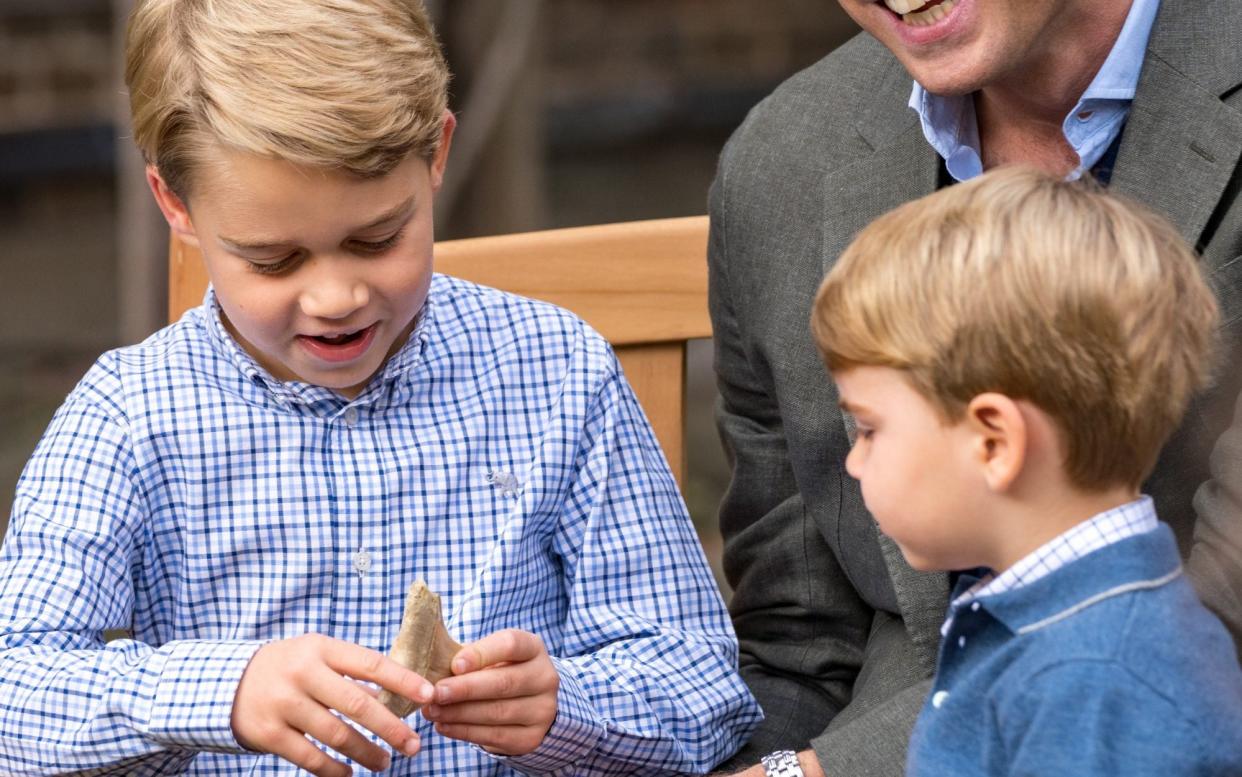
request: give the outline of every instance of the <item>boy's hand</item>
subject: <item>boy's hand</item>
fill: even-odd
[[[432,684],[378,652],[321,635],[311,634],[269,643],[257,651],[244,672],[235,695],[231,721],[236,740],[248,749],[274,754],[320,777],[349,777],[353,770],[328,756],[305,738],[305,734],[373,771],[383,770],[390,764],[388,753],[330,712],[334,709],[371,731],[399,751],[412,757],[420,748],[419,736],[375,699],[377,693],[359,683],[367,680],[420,703],[432,699]]]
[[[531,752],[541,744],[556,717],[559,676],[540,637],[525,631],[507,629],[490,635],[465,647],[455,656],[452,667],[455,676],[441,680],[435,687],[434,703],[423,708],[424,717],[435,722],[435,730],[446,737],[472,742],[497,755],[522,755]]]

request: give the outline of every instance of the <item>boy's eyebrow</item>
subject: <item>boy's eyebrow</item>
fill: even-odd
[[[408,217],[414,208],[415,202],[414,196],[410,196],[406,200],[382,214],[367,224],[352,229],[351,233],[363,232],[389,222]],[[235,251],[260,250],[287,245],[288,241],[276,241],[260,240],[252,241],[236,240],[218,235],[217,240],[227,248]]]
[[[856,416],[861,412],[865,412],[866,408],[851,404],[848,400],[842,398],[838,400],[838,405],[841,409],[850,414]]]
[[[353,233],[361,232],[407,216],[413,211],[415,203],[415,197],[412,195],[404,201],[367,224],[352,230]]]

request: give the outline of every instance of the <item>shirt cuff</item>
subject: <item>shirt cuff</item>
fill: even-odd
[[[232,730],[231,717],[234,699],[241,677],[255,653],[266,642],[258,641],[177,641],[164,646],[160,651],[166,658],[159,670],[149,712],[147,734],[150,739],[166,746],[216,752],[243,753],[249,752],[237,742]]]
[[[581,684],[560,659],[551,657],[559,676],[556,717],[542,743],[533,751],[522,756],[497,757],[497,760],[518,771],[529,774],[552,774],[578,764],[595,749],[606,733],[606,729],[590,702]]]

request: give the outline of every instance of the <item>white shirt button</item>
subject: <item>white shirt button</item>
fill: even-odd
[[[959,649],[964,649],[966,642],[966,636],[959,636],[958,641],[958,645]]]
[[[942,690],[936,692],[932,697],[932,704],[934,708],[940,708],[948,698],[950,694],[946,691]]]
[[[353,406],[345,410],[342,419],[346,425],[352,427],[357,423],[358,417],[358,411]]]
[[[978,602],[973,602],[970,607],[971,611],[978,611],[980,608],[980,603]]]
[[[353,566],[360,576],[365,574],[371,569],[372,563],[372,556],[365,550],[359,549],[353,556]]]

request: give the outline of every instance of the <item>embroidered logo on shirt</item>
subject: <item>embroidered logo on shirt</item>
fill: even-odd
[[[516,476],[511,473],[502,470],[494,469],[490,469],[487,473],[486,479],[488,483],[498,488],[503,496],[515,498],[520,495],[522,487]]]

